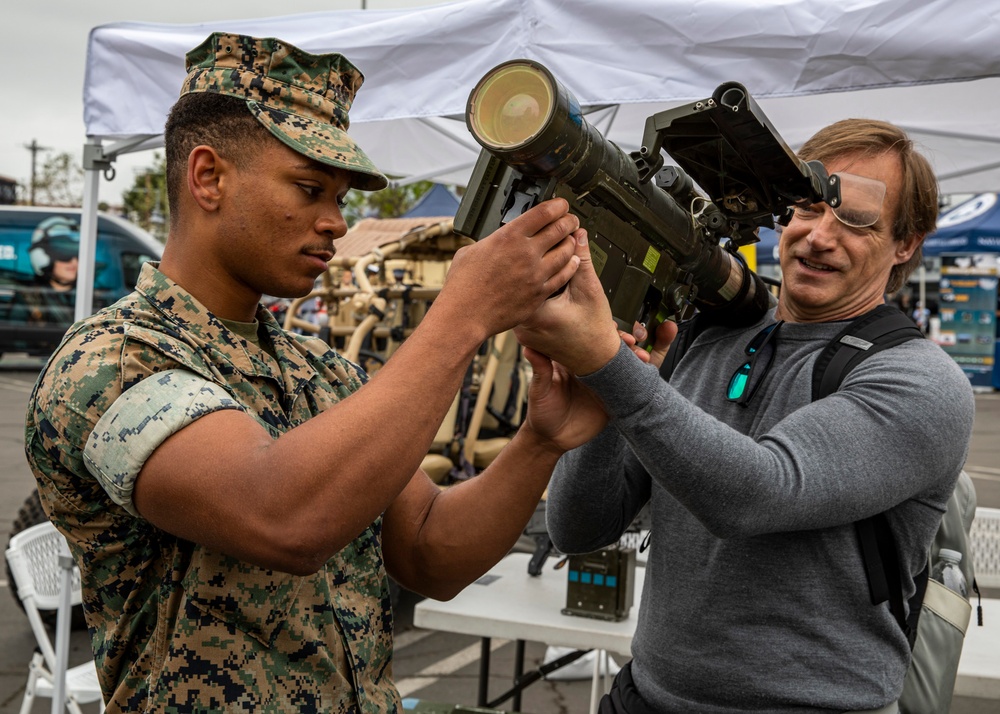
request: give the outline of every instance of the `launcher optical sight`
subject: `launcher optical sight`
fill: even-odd
[[[479,240],[543,200],[564,197],[588,233],[594,264],[620,329],[631,331],[635,320],[646,325],[651,335],[660,321],[686,319],[696,310],[712,312],[720,324],[743,325],[758,321],[769,307],[770,293],[735,250],[756,240],[757,226],[774,226],[774,217],[786,215],[791,206],[824,201],[835,207],[839,201],[839,184],[818,162],[803,162],[789,149],[743,86],[734,82],[721,85],[710,98],[647,117],[641,150],[627,155],[585,120],[577,99],[542,65],[530,60],[514,60],[499,65],[484,76],[470,94],[466,114],[467,127],[483,148],[455,218],[455,232]],[[663,150],[680,165],[663,167]]]

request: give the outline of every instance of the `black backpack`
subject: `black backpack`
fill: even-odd
[[[950,703],[966,628],[971,610],[967,601],[933,585],[934,595],[925,603],[930,569],[937,560],[939,550],[943,547],[964,553],[962,569],[971,588],[979,595],[967,540],[975,510],[975,492],[970,478],[963,470],[937,534],[925,567],[915,578],[916,590],[904,609],[899,558],[887,517],[883,512],[855,524],[867,578],[871,603],[877,606],[888,601],[891,612],[906,635],[913,653],[899,705],[902,714],[947,711]],[[863,360],[880,351],[924,336],[914,322],[894,306],[881,305],[854,319],[826,345],[816,360],[812,376],[812,400],[820,399],[836,391],[847,374]],[[660,370],[661,376],[668,381],[680,359],[700,332],[711,324],[711,318],[700,314],[682,324]],[[919,628],[921,613],[930,613],[924,626]],[[981,603],[978,609],[978,624],[982,625]]]

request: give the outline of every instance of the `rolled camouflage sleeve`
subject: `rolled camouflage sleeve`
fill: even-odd
[[[98,481],[113,501],[135,516],[139,515],[134,506],[132,498],[135,481],[145,462],[157,447],[170,436],[204,415],[224,409],[243,409],[222,387],[191,372],[176,369],[155,374],[143,380],[123,393],[102,416],[91,433],[84,452],[84,459],[87,469]]]

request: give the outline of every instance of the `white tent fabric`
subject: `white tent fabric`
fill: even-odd
[[[114,24],[95,28],[90,36],[84,94],[87,135],[111,140],[159,133],[184,76],[183,55],[215,30],[277,36],[310,52],[340,51],[368,75],[352,111],[352,131],[384,172],[397,177],[427,176],[446,183],[465,183],[478,148],[464,126],[465,103],[473,86],[493,65],[524,56],[544,64],[576,95],[584,107],[619,106],[606,135],[628,151],[638,147],[645,117],[671,105],[706,98],[722,82],[736,80],[746,85],[783,136],[793,147],[829,121],[854,114],[888,119],[908,127],[929,152],[947,192],[988,190],[1000,187],[1000,78],[1000,42],[1000,8],[977,0],[759,0],[470,0],[409,10],[345,11],[197,25]]]
[[[115,24],[94,28],[89,40],[84,96],[88,142],[104,147],[110,139],[127,142],[104,151],[105,157],[159,144],[165,119],[184,78],[183,54],[216,30],[279,37],[310,52],[341,51],[368,76],[351,111],[351,133],[384,172],[403,181],[425,179],[465,184],[479,149],[464,126],[465,103],[473,86],[487,71],[504,60],[522,57],[540,61],[592,112],[591,121],[627,152],[639,146],[646,116],[675,105],[705,98],[723,81],[743,82],[792,148],[830,121],[854,115],[890,120],[906,127],[927,152],[945,192],[980,192],[1000,188],[1000,51],[1000,9],[982,0],[514,0],[467,0],[406,10],[355,10],[195,25]],[[84,202],[96,204],[96,184],[91,184]]]

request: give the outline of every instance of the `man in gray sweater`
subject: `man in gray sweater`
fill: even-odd
[[[633,336],[617,334],[596,273],[585,263],[564,293],[553,299],[518,334],[523,343],[553,360],[542,376],[563,396],[566,414],[608,424],[597,438],[561,458],[548,492],[548,527],[554,543],[565,552],[588,552],[615,542],[645,503],[651,503],[651,546],[632,657],[601,712],[731,714],[737,712],[895,712],[910,655],[907,639],[886,605],[871,606],[854,522],[886,511],[900,557],[904,598],[909,596],[965,459],[975,410],[971,387],[959,367],[932,342],[917,339],[873,355],[848,374],[838,392],[811,402],[811,373],[819,351],[852,319],[870,311],[901,287],[921,258],[921,242],[937,221],[937,190],[933,172],[900,129],[882,122],[847,119],[821,131],[802,147],[800,158],[821,160],[829,172],[860,177],[868,193],[846,192],[840,210],[821,204],[796,209],[779,242],[783,284],[777,305],[760,323],[741,329],[710,326],[697,336],[666,383],[657,372],[677,327],[665,322],[650,354],[635,347]]]

